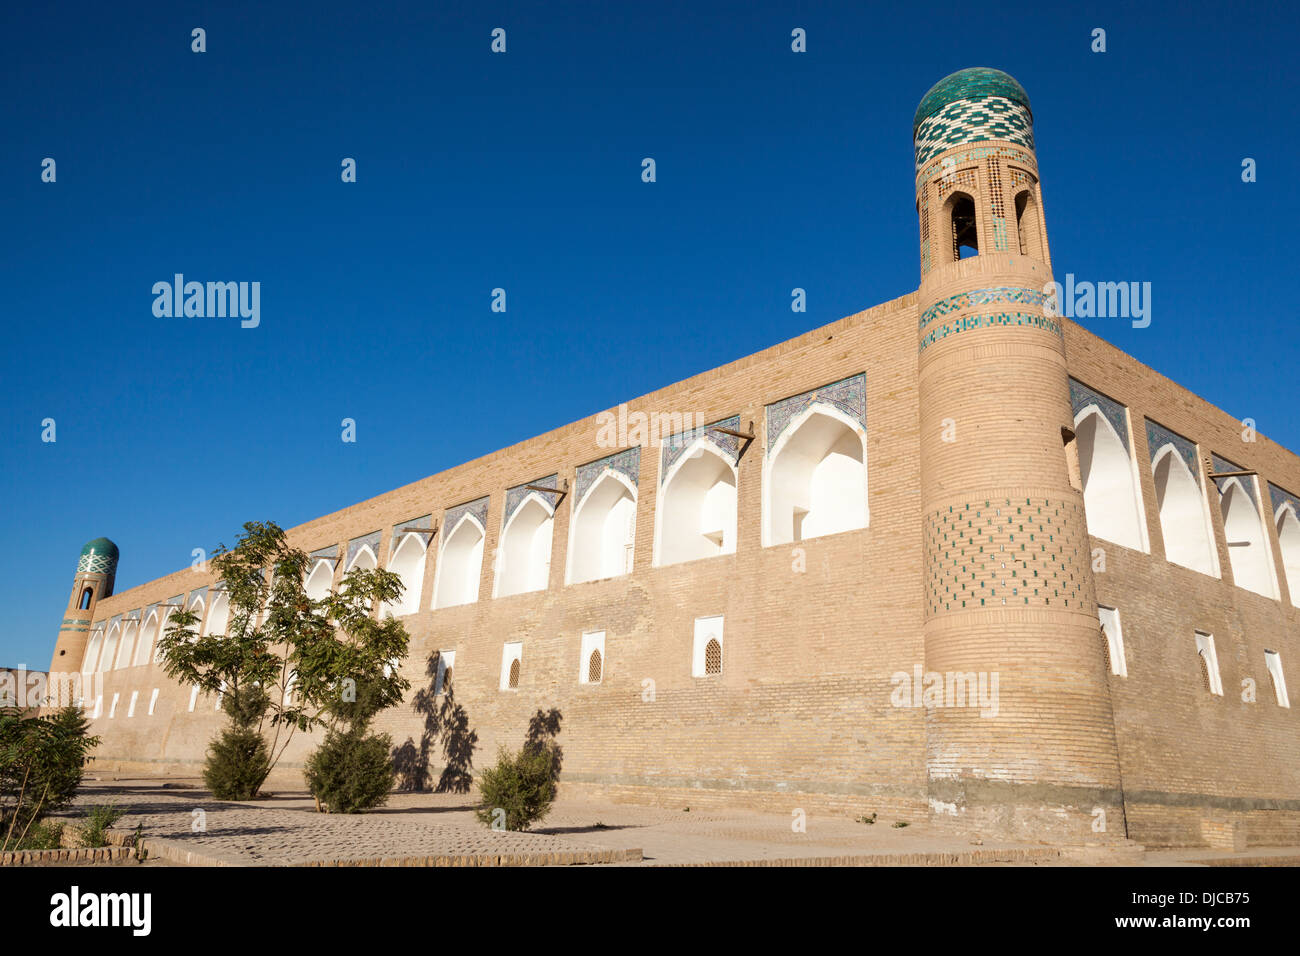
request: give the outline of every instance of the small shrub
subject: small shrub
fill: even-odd
[[[21,842],[16,846],[16,850],[42,850],[57,849],[61,847],[64,824],[60,822],[43,822],[33,824]]]
[[[322,745],[308,757],[305,775],[310,792],[332,812],[351,813],[361,812],[384,804],[395,783],[396,773],[391,755],[392,741],[388,734],[370,735],[364,724],[342,731],[330,731]]]
[[[877,813],[873,812],[870,816],[863,815],[858,817],[855,821],[862,824],[873,825],[876,823]]]
[[[260,733],[249,727],[232,726],[225,728],[209,748],[203,772],[203,780],[216,799],[237,801],[254,799],[258,789],[269,773],[270,757],[265,741]]]
[[[497,810],[504,811],[506,830],[523,831],[545,818],[556,795],[555,759],[551,749],[545,746],[526,747],[517,754],[502,750],[495,766],[484,771],[479,784],[482,797],[486,805],[475,812],[478,820],[485,825],[492,827]]]
[[[899,821],[892,824],[893,828],[904,828],[910,825],[908,821]]]
[[[106,831],[111,827],[121,818],[125,810],[116,804],[111,803],[96,805],[89,809],[86,822],[83,827],[81,835],[82,845],[88,847],[102,847],[107,845]]]

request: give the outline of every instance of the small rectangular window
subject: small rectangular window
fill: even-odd
[[[1271,679],[1275,693],[1276,700],[1279,706],[1289,708],[1289,700],[1279,655],[1276,651],[1265,650],[1266,667]]]
[[[130,698],[127,715],[128,718],[134,717],[136,705],[138,699],[139,693],[138,691],[133,691]]]
[[[191,693],[188,706],[189,712],[193,712],[195,709],[197,699],[199,691],[199,685],[192,685]]]
[[[1223,691],[1213,637],[1208,633],[1197,631],[1195,635],[1196,646],[1202,669],[1202,675],[1207,689],[1212,695],[1223,696]]]
[[[1118,676],[1127,676],[1125,652],[1118,609],[1099,606],[1099,617],[1104,639],[1111,673]]]
[[[697,618],[694,625],[694,642],[692,666],[692,676],[703,677],[721,674],[723,655],[723,615]]]
[[[118,693],[114,693],[112,697],[108,718],[112,720],[115,716],[116,709],[120,696]]]
[[[96,695],[94,707],[92,714],[92,719],[97,719],[101,716],[102,710],[102,695]]]
[[[604,673],[605,661],[605,631],[584,633],[582,637],[579,664],[579,682],[585,684],[597,684],[602,682]]]
[[[434,695],[438,696],[447,692],[450,686],[450,679],[455,663],[455,651],[438,651],[438,664],[435,679]]]
[[[502,665],[500,684],[500,690],[518,690],[520,682],[522,647],[521,641],[503,644]]]
[[[155,688],[152,692],[147,714],[152,716],[155,712],[156,703],[159,695],[159,689]]]

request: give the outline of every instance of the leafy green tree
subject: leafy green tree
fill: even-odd
[[[232,549],[219,545],[211,562],[224,587],[230,607],[225,634],[198,635],[199,615],[187,610],[174,614],[159,644],[164,669],[170,678],[219,695],[230,723],[209,752],[208,764],[223,791],[254,797],[297,732],[338,725],[342,705],[356,703],[356,688],[370,685],[375,710],[398,703],[409,685],[396,671],[395,662],[405,656],[410,636],[396,619],[375,620],[376,608],[401,597],[403,586],[399,575],[382,569],[350,571],[337,589],[319,601],[306,593],[305,576],[312,559],[303,551],[290,546],[283,530],[273,522],[249,522]]]
[[[86,735],[89,723],[78,708],[69,707],[44,715],[16,707],[0,708],[0,849],[6,849],[23,842],[33,827],[44,815],[67,805],[80,785],[91,752],[100,742],[100,738]]]

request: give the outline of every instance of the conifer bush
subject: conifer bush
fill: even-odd
[[[254,799],[270,771],[271,757],[265,740],[257,726],[266,708],[267,695],[257,687],[241,689],[223,696],[222,705],[231,722],[209,746],[203,772],[203,780],[216,799],[237,801]]]
[[[364,721],[342,730],[331,730],[322,745],[309,756],[305,770],[305,775],[310,792],[329,812],[346,813],[359,813],[385,804],[395,782],[396,770],[391,756],[392,740],[388,734],[370,734]]]
[[[476,811],[476,818],[487,827],[499,827],[503,821],[506,830],[523,831],[545,818],[556,795],[556,756],[551,746],[527,746],[517,753],[501,750],[495,766],[484,771],[479,784],[484,806]]]

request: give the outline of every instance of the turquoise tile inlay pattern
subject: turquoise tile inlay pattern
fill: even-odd
[[[1073,412],[1076,416],[1084,409],[1091,405],[1096,405],[1102,414],[1112,426],[1120,438],[1126,451],[1130,450],[1125,406],[1071,378],[1069,384]]]
[[[959,318],[951,322],[935,326],[920,339],[918,351],[923,351],[935,342],[952,334],[982,328],[1018,326],[1039,329],[1063,337],[1061,327],[1058,323],[1044,315],[1018,312],[982,314]]]
[[[553,512],[561,496],[555,493],[534,492],[526,487],[531,484],[547,487],[559,487],[559,474],[552,474],[506,490],[506,502],[502,520],[502,528],[506,526],[515,512],[528,496],[535,493],[549,504]]]
[[[716,426],[740,431],[740,416],[733,416],[724,420],[713,423],[701,431],[690,430],[671,436],[663,441],[661,451],[661,464],[659,474],[659,480],[661,485],[672,467],[697,440],[703,439],[713,445],[734,465],[738,460],[740,441],[737,437],[710,430]]]
[[[815,402],[824,402],[836,408],[865,428],[866,418],[865,372],[771,404],[766,407],[767,449],[770,453],[776,442],[792,420]]]
[[[1029,97],[1023,86],[1007,73],[993,68],[975,67],[956,71],[934,84],[921,100],[914,116],[914,135],[924,120],[938,113],[949,104],[959,101],[988,96],[997,96],[1008,100],[1024,108],[1027,113],[1031,111]]]
[[[403,522],[393,527],[390,537],[390,556],[401,544],[407,528],[431,528],[433,515],[429,514]],[[426,532],[415,532],[426,548],[433,536]]]
[[[1165,428],[1149,419],[1145,419],[1149,454],[1154,465],[1157,454],[1167,445],[1172,444],[1199,485],[1200,481],[1200,469],[1197,462],[1195,443]]]
[[[382,531],[376,531],[351,540],[348,544],[345,569],[350,569],[356,557],[364,547],[368,546],[378,562],[380,542],[382,535]]]
[[[1012,303],[1042,307],[1047,301],[1047,295],[1040,290],[1026,287],[990,287],[957,294],[941,300],[922,312],[918,323],[918,332],[923,332],[932,321],[942,316],[968,308],[997,303]]]
[[[486,496],[479,499],[452,507],[445,511],[442,526],[443,544],[452,533],[466,514],[471,514],[479,524],[482,529],[486,532],[487,524],[487,518],[490,496]]]
[[[580,502],[585,494],[607,470],[617,472],[627,478],[634,487],[638,486],[641,449],[639,445],[579,467],[576,472],[574,505]]]
[[[1275,518],[1280,508],[1289,503],[1297,518],[1300,519],[1300,498],[1269,482],[1268,486]],[[1300,599],[1300,594],[1295,596]]]
[[[1033,150],[1032,118],[1027,109],[1005,98],[993,96],[963,100],[952,103],[921,123],[914,139],[916,166],[918,171],[931,159],[940,153],[963,144],[991,140],[1002,140]]]
[[[1237,471],[1243,470],[1242,466],[1215,454],[1211,455],[1213,471],[1217,473]],[[1247,493],[1253,503],[1258,504],[1255,493],[1255,483],[1250,475],[1236,479]],[[1213,479],[1221,495],[1231,479],[1225,478]]]
[[[310,553],[309,556],[314,563],[317,559],[326,558],[337,558],[339,549],[337,545],[333,545],[325,548],[319,549]]]
[[[999,217],[995,216],[993,219],[993,228],[996,251],[1006,251],[1007,245],[1007,238],[1006,221],[1005,217]]]
[[[185,603],[187,609],[192,608],[196,601],[202,599],[206,604],[208,589],[209,587],[205,586],[191,591]]]

